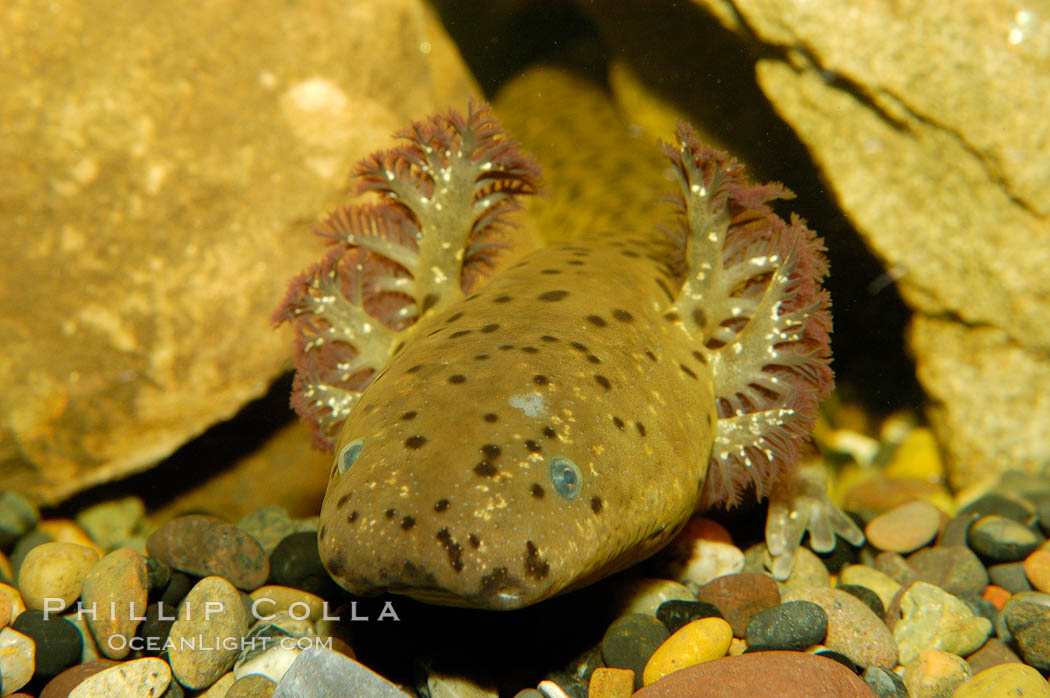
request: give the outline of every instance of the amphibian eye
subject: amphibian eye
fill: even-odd
[[[556,492],[567,500],[573,500],[578,496],[581,488],[582,478],[579,468],[570,460],[564,457],[559,456],[552,459],[549,469],[549,477]]]
[[[338,472],[341,476],[351,467],[358,457],[363,447],[364,441],[364,436],[345,445],[337,457],[337,464]]]

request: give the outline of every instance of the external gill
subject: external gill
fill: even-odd
[[[354,174],[360,181],[357,193],[376,192],[379,202],[342,207],[331,214],[316,231],[334,246],[325,258],[292,281],[286,298],[273,317],[276,323],[290,321],[296,332],[296,374],[291,402],[301,417],[313,425],[316,446],[330,450],[340,427],[367,384],[386,365],[419,319],[457,301],[487,269],[500,246],[497,236],[508,223],[506,216],[519,207],[515,197],[536,193],[539,170],[503,131],[487,106],[470,104],[465,118],[454,111],[419,122],[396,135],[405,142],[395,148],[373,154],[359,164]]]

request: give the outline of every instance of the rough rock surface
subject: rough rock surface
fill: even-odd
[[[291,4],[267,0],[247,10],[231,0],[184,8],[142,1],[90,7],[68,0],[46,3],[12,0],[0,12],[0,116],[8,136],[0,144],[0,258],[6,261],[0,293],[0,484],[50,503],[84,487],[147,467],[262,392],[288,362],[293,344],[284,332],[274,332],[268,320],[289,279],[317,257],[322,244],[305,234],[317,216],[344,198],[350,166],[410,119],[458,104],[475,91],[457,51],[420,0],[367,0],[351,3],[315,0]]]
[[[779,57],[763,58],[756,64],[759,86],[809,149],[845,211],[895,279],[905,300],[917,313],[910,339],[922,385],[936,403],[931,418],[947,455],[953,484],[961,487],[1007,467],[1034,469],[1050,457],[1050,433],[1036,433],[1030,425],[1050,421],[1050,277],[1044,272],[1050,263],[1050,124],[1045,117],[1046,94],[1050,94],[1050,15],[1005,0],[950,2],[892,2],[873,0],[812,3],[799,0],[697,0],[730,28],[774,47]]]

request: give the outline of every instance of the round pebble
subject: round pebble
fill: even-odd
[[[69,693],[69,698],[138,698],[142,696],[161,696],[171,683],[172,674],[170,668],[163,660],[156,658],[141,658],[116,665],[99,672],[85,679]]]
[[[256,619],[263,619],[268,615],[287,612],[294,618],[305,618],[315,622],[321,618],[324,611],[324,600],[320,597],[298,589],[284,586],[268,585],[257,589],[250,594],[253,605],[253,612]]]
[[[658,647],[645,665],[643,672],[643,685],[648,685],[669,674],[685,667],[719,658],[725,655],[729,648],[733,635],[732,630],[728,622],[720,618],[706,618],[691,622],[673,634]]]
[[[959,545],[968,545],[968,541],[969,531],[973,523],[980,518],[980,514],[976,512],[970,512],[970,513],[957,515],[949,519],[943,528],[936,544],[942,546]]]
[[[871,590],[878,596],[883,608],[887,606],[903,586],[885,573],[866,565],[850,565],[841,571],[839,577],[839,584],[843,586],[852,585],[864,587]]]
[[[697,596],[699,600],[712,604],[721,611],[722,615],[732,628],[735,637],[745,637],[748,625],[757,613],[778,604],[780,600],[780,593],[774,580],[769,575],[753,573],[739,573],[716,578],[700,589]]]
[[[1021,660],[1008,645],[996,637],[990,637],[982,648],[966,658],[971,670],[975,674],[993,666],[1008,663],[1021,663]]]
[[[169,634],[169,662],[176,679],[186,688],[197,690],[208,687],[233,666],[240,647],[240,640],[248,630],[249,618],[239,593],[225,578],[210,576],[200,581],[190,590],[179,609],[178,618],[171,626]]]
[[[980,516],[995,515],[1010,519],[1027,527],[1036,521],[1036,515],[1033,507],[1022,499],[997,493],[988,493],[960,509],[956,515],[976,513]]]
[[[925,649],[904,668],[903,680],[910,694],[918,698],[927,698],[950,697],[958,686],[971,677],[970,669],[965,660],[954,654],[934,649]]]
[[[660,605],[669,600],[681,600],[696,601],[696,594],[681,583],[663,579],[645,578],[626,579],[623,584],[617,585],[614,592],[616,597],[615,605],[619,610],[619,615],[638,614],[655,615]]]
[[[1019,664],[1002,664],[985,669],[961,685],[953,694],[952,698],[1033,698],[1050,698],[1050,686],[1035,668]]]
[[[77,544],[94,550],[100,558],[105,552],[75,521],[68,519],[45,519],[38,523],[37,530],[50,536],[52,541]]]
[[[1022,601],[1005,607],[1002,613],[1006,625],[1014,640],[1024,662],[1041,671],[1050,671],[1050,606]]]
[[[316,532],[297,532],[286,536],[276,547],[270,555],[270,571],[272,579],[276,584],[299,589],[321,597],[333,596],[338,593],[338,588],[332,580],[319,557]]]
[[[942,546],[920,550],[907,559],[908,564],[917,574],[919,580],[938,586],[949,593],[958,596],[970,593],[980,594],[989,581],[986,569],[977,556],[968,548],[961,546]]]
[[[80,596],[84,579],[93,565],[98,561],[100,556],[93,550],[77,544],[61,542],[48,542],[35,547],[28,553],[19,570],[18,588],[28,608],[61,612]]]
[[[747,627],[746,636],[748,647],[754,651],[773,650],[790,650],[799,651],[824,641],[828,630],[828,616],[819,605],[808,601],[801,600],[783,603],[758,613]]]
[[[704,618],[712,617],[723,618],[721,612],[712,604],[705,602],[681,600],[671,600],[661,604],[656,613],[656,618],[663,623],[672,634],[690,622]]]
[[[943,515],[939,509],[925,500],[916,500],[896,507],[872,519],[865,528],[865,533],[869,543],[878,549],[903,553],[911,552],[927,544],[937,535]]]
[[[839,584],[836,588],[846,592],[854,596],[866,604],[878,618],[885,618],[885,608],[879,596],[874,591],[867,587],[855,584]]]
[[[635,681],[634,672],[628,669],[623,669],[607,667],[600,667],[594,669],[590,676],[588,698],[628,698],[633,694]],[[542,693],[536,698],[543,698]]]
[[[786,589],[814,587],[830,587],[830,573],[821,558],[807,548],[801,547],[796,551],[794,565],[788,578],[782,582],[782,587]],[[768,563],[768,567],[772,568],[771,559]]]
[[[101,659],[73,666],[63,671],[49,681],[42,690],[39,698],[66,698],[73,689],[87,678],[102,671],[118,664],[114,660]]]
[[[221,576],[237,587],[250,591],[262,585],[269,575],[269,562],[264,550],[253,538],[242,530],[215,517],[203,515],[189,515],[173,519],[152,534],[147,541],[147,551],[172,568],[198,576]]]
[[[1050,593],[1050,550],[1037,550],[1029,555],[1024,562],[1024,571],[1030,584],[1038,591]]]
[[[635,688],[641,688],[644,668],[655,651],[670,635],[664,625],[654,617],[642,614],[633,613],[619,617],[613,622],[606,631],[601,642],[602,655],[607,666],[632,670],[635,674]]]
[[[247,514],[237,523],[237,527],[243,530],[253,537],[269,555],[285,537],[298,530],[288,511],[285,507],[277,505],[265,505],[254,510]]]
[[[177,606],[169,606],[160,601],[148,604],[144,618],[136,630],[137,644],[143,647],[144,653],[148,655],[158,655],[163,651],[164,645],[169,636],[171,627],[176,617]]]
[[[103,502],[87,508],[77,514],[75,520],[88,534],[92,540],[104,549],[110,550],[125,544],[127,540],[136,535],[144,523],[145,515],[145,505],[139,497],[131,496],[120,499]]]
[[[633,698],[681,698],[685,696],[702,696],[706,698],[738,698],[742,696],[776,696],[780,698],[871,698],[871,691],[858,676],[837,662],[810,654],[791,652],[759,652],[719,659],[694,665],[673,673],[635,693]]]
[[[1011,596],[1001,608],[994,623],[996,635],[1005,642],[1012,643],[1013,638],[1005,619],[1011,614],[1013,608],[1018,605],[1030,603],[1045,606],[1050,606],[1050,594],[1033,591],[1031,592],[1023,592]]]
[[[902,586],[907,586],[919,580],[918,574],[904,557],[898,553],[890,552],[882,552],[875,557],[873,563],[868,565],[883,573]],[[920,554],[916,552],[913,556]]]
[[[84,581],[82,597],[82,607],[95,611],[94,615],[87,616],[87,622],[102,654],[110,659],[123,659],[130,651],[130,640],[134,635],[147,606],[147,573],[145,561],[136,551],[125,547],[111,552],[92,567]]]
[[[909,698],[907,688],[904,684],[903,679],[893,672],[877,667],[869,667],[862,673],[862,678],[877,698]]]
[[[35,527],[40,519],[39,510],[33,502],[20,493],[10,490],[1,490],[0,495],[0,548],[7,549],[17,540]]]
[[[80,632],[75,625],[58,615],[34,609],[29,609],[19,615],[12,623],[12,628],[33,640],[36,650],[35,676],[39,678],[50,679],[80,660],[83,644]]]
[[[25,605],[17,589],[9,585],[0,583],[0,628],[7,626],[12,619],[18,616],[21,612],[25,610]]]
[[[1010,562],[991,565],[987,568],[990,583],[1003,588],[1013,594],[1034,589],[1028,579],[1024,562]]]
[[[226,694],[225,698],[270,698],[273,694],[276,687],[276,683],[267,677],[260,674],[250,674],[237,679]]]
[[[992,631],[992,623],[985,618],[976,616],[962,601],[933,585],[922,582],[916,582],[904,592],[901,598],[902,619],[894,625],[893,635],[899,649],[901,664],[909,664],[923,649],[938,649],[964,656],[979,649]]]
[[[13,693],[27,684],[34,674],[36,654],[34,641],[26,635],[9,627],[0,630],[0,672],[3,694]]]
[[[828,630],[824,645],[832,650],[840,652],[862,667],[875,666],[891,669],[897,664],[897,646],[888,628],[862,601],[841,590],[822,588],[801,588],[787,591],[784,595],[784,601],[807,600],[819,605],[828,617]]]
[[[969,546],[983,558],[992,562],[1012,562],[1021,560],[1038,548],[1044,539],[1028,527],[1011,519],[996,515],[987,515],[977,520],[969,531]]]

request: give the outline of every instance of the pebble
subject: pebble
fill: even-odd
[[[53,542],[53,538],[49,535],[38,529],[33,529],[18,539],[13,548],[10,552],[9,561],[13,573],[12,582],[17,580],[21,565],[25,558],[32,549],[46,542]]]
[[[695,590],[716,577],[742,571],[744,564],[744,553],[733,543],[729,532],[721,524],[704,517],[693,517],[670,545],[659,554],[658,563],[668,577],[685,584]]]
[[[949,519],[941,531],[936,544],[940,546],[963,545],[968,545],[968,541],[969,531],[973,523],[981,517],[977,512],[968,512],[970,513],[957,515]]]
[[[944,513],[926,500],[916,500],[901,505],[881,514],[870,521],[864,530],[869,544],[881,550],[903,553],[909,553],[929,543],[938,533]]]
[[[1031,591],[1033,588],[1028,579],[1024,562],[1009,562],[992,565],[987,568],[990,583],[1005,589],[1010,593],[1014,594],[1026,591]]]
[[[34,528],[40,520],[39,510],[33,502],[20,493],[10,490],[1,490],[0,495],[0,548],[7,549],[17,540]]]
[[[265,676],[258,674],[251,674],[237,679],[226,694],[225,698],[269,698],[273,695],[276,688],[276,683]]]
[[[270,555],[270,574],[276,584],[299,589],[321,597],[329,597],[338,594],[338,587],[332,580],[319,557],[316,531],[292,533],[284,538],[276,547]]]
[[[976,674],[990,667],[1007,663],[1021,663],[1021,660],[1006,643],[996,637],[991,637],[986,642],[983,647],[966,658],[972,672]]]
[[[260,651],[234,663],[234,677],[238,680],[249,675],[262,675],[276,683],[283,677],[298,656],[303,650],[295,645],[293,641],[289,643],[273,637],[276,641],[267,645]]]
[[[761,652],[723,658],[691,666],[669,675],[635,693],[633,698],[681,698],[685,696],[702,696],[706,698],[738,698],[742,696],[776,696],[780,698],[871,698],[871,692],[867,685],[855,674],[835,661],[809,654],[792,652]]]
[[[906,666],[903,675],[903,680],[908,690],[908,694],[917,698],[950,698],[957,687],[971,677],[971,671],[965,660],[954,654],[934,649],[925,649]]]
[[[917,574],[919,580],[938,586],[950,594],[961,596],[969,593],[980,594],[989,581],[987,571],[977,556],[968,548],[961,546],[941,546],[918,551],[908,558],[908,564]]]
[[[783,601],[805,600],[818,604],[828,616],[828,630],[824,645],[832,650],[840,652],[862,667],[875,666],[891,669],[897,664],[897,648],[892,635],[884,623],[862,602],[848,593],[836,589],[818,588],[802,588],[786,591]]]
[[[171,683],[172,673],[167,663],[157,658],[148,657],[121,663],[88,677],[69,693],[69,698],[139,698],[143,696],[161,696]]]
[[[988,493],[971,503],[961,508],[956,514],[961,515],[973,512],[980,516],[995,515],[1013,520],[1025,526],[1029,526],[1036,521],[1036,515],[1033,507],[1023,500],[1018,498],[997,493]]]
[[[971,528],[969,534],[969,545],[979,555],[992,563],[1021,561],[1040,546],[1044,538],[1025,525],[1006,517],[995,515],[986,515],[976,521]]]
[[[216,576],[209,576],[197,583],[186,596],[179,611],[177,620],[171,625],[169,636],[169,662],[176,679],[186,688],[197,690],[208,687],[231,668],[237,657],[241,639],[248,630],[249,618],[239,593],[226,579]],[[205,603],[219,604],[208,607],[213,611],[206,612]]]
[[[271,614],[287,612],[294,618],[301,619],[305,618],[315,622],[322,618],[325,608],[325,601],[321,597],[296,588],[276,585],[269,585],[260,587],[251,593],[250,597],[254,605],[256,617],[260,619]]]
[[[840,571],[839,580],[839,585],[857,585],[871,590],[877,595],[884,609],[888,605],[903,586],[885,573],[866,565],[851,565]]]
[[[145,505],[139,497],[130,496],[121,499],[102,502],[85,509],[76,515],[75,520],[99,546],[106,550],[111,550],[120,546],[140,532],[145,520]]]
[[[619,610],[620,615],[637,614],[655,615],[660,605],[668,600],[681,600],[696,601],[695,593],[682,584],[670,580],[651,578],[634,578],[625,580],[622,584],[615,586],[616,606]]]
[[[754,651],[777,650],[789,650],[800,651],[806,648],[823,642],[828,632],[828,616],[820,606],[808,601],[801,600],[786,602],[765,610],[757,614],[748,626],[746,632],[747,646]]]
[[[74,543],[58,542],[48,542],[37,546],[28,552],[19,570],[18,588],[27,607],[31,609],[45,609],[45,599],[50,612],[60,612],[77,600],[81,593],[83,582],[90,569],[101,557],[92,549]]]
[[[635,688],[641,688],[643,679],[643,672],[647,663],[657,648],[669,638],[670,634],[661,622],[649,615],[634,613],[618,617],[607,629],[601,641],[602,656],[606,665],[612,667],[632,670],[635,675]]]
[[[961,685],[953,694],[952,698],[1033,698],[1050,698],[1050,686],[1036,669],[1022,664],[1002,664],[983,670]]]
[[[899,649],[901,663],[905,665],[915,659],[923,649],[938,649],[962,656],[972,653],[982,646],[992,630],[992,624],[988,619],[976,616],[962,601],[934,585],[923,582],[916,582],[903,593],[901,600],[902,619],[894,625],[893,635]]]
[[[15,576],[10,561],[4,551],[0,548],[0,583],[14,583]]]
[[[204,515],[189,515],[173,519],[152,534],[147,541],[147,551],[172,568],[198,576],[221,576],[239,588],[250,591],[262,585],[269,575],[269,562],[265,552],[257,541],[241,529],[227,523],[216,517]]]
[[[155,594],[162,593],[169,583],[171,579],[172,569],[168,566],[154,557],[148,556],[144,556],[147,573],[147,586],[150,593]]]
[[[91,568],[83,583],[82,604],[85,609],[94,610],[95,614],[86,616],[88,624],[102,654],[110,659],[123,659],[130,651],[130,640],[134,635],[147,606],[147,571],[145,562],[139,554],[130,548],[124,547],[111,552]]]
[[[1022,601],[1005,607],[1002,613],[1006,625],[1024,662],[1041,671],[1050,671],[1050,606]]]
[[[106,659],[100,659],[90,662],[76,665],[63,671],[49,681],[42,690],[39,698],[67,698],[70,691],[86,679],[91,676],[118,664],[118,662]]]
[[[196,696],[196,698],[225,698],[236,681],[231,671],[221,677],[205,691]],[[178,685],[177,680],[171,685]],[[165,696],[161,698],[169,698]]]
[[[395,685],[358,662],[342,655],[322,648],[312,648],[302,652],[296,659],[277,685],[273,698],[328,698],[347,696],[367,696],[371,698],[412,698]]]
[[[699,590],[697,598],[718,608],[733,630],[733,636],[744,638],[748,625],[757,613],[778,604],[780,600],[780,593],[774,580],[769,575],[753,573],[738,573],[714,579]]]
[[[1011,593],[997,585],[989,584],[982,593],[982,597],[991,603],[997,609],[1001,609],[1007,600],[1011,597]]]
[[[709,661],[725,656],[733,637],[732,630],[728,622],[720,618],[706,618],[691,622],[673,634],[658,647],[645,665],[642,676],[644,685],[648,685],[669,674],[691,665]]]
[[[2,677],[2,695],[7,695],[25,686],[33,676],[35,668],[35,644],[31,638],[9,627],[0,630],[0,677]]]
[[[1025,560],[1023,565],[1025,573],[1030,584],[1038,591],[1050,593],[1050,550],[1037,550],[1029,555]]]
[[[878,667],[869,667],[862,673],[862,678],[877,698],[909,698],[907,688],[904,684],[903,679],[895,673]]]
[[[685,625],[695,620],[711,617],[723,618],[722,614],[717,607],[707,602],[680,600],[671,600],[661,604],[657,610],[656,616],[672,634]]]
[[[0,628],[7,626],[12,619],[18,616],[21,612],[25,610],[25,605],[20,594],[17,589],[7,584],[0,583]]]
[[[42,532],[51,537],[52,541],[57,542],[71,543],[90,548],[96,552],[100,558],[104,555],[105,551],[96,543],[89,536],[76,522],[70,519],[46,519],[39,522],[36,530]]]
[[[80,660],[83,646],[83,642],[80,632],[74,624],[58,615],[34,609],[29,609],[19,615],[12,623],[12,628],[33,640],[36,649],[35,676],[39,678],[50,679]]]
[[[820,557],[807,548],[801,546],[796,553],[794,565],[788,578],[782,582],[779,586],[784,589],[816,587],[830,587],[830,574]],[[772,565],[766,552],[767,566],[770,570]]]
[[[252,511],[235,524],[254,538],[263,548],[267,554],[271,553],[284,538],[298,529],[286,508],[279,505],[265,505]]]
[[[877,617],[884,618],[886,614],[885,607],[878,595],[868,587],[855,584],[839,584],[836,588],[846,592],[856,597],[868,606]]]
[[[1013,608],[1021,604],[1025,604],[1029,603],[1046,606],[1050,606],[1050,594],[1032,591],[1033,592],[1022,592],[1011,597],[1007,601],[1000,610],[994,623],[996,635],[1005,642],[1010,643],[1014,641],[1005,619],[1013,612]]]
[[[633,692],[635,680],[634,672],[628,669],[624,669],[605,667],[595,668],[591,675],[589,685],[588,698],[630,698]]]
[[[907,586],[919,580],[918,574],[904,557],[898,553],[890,552],[882,552],[876,556],[871,566],[878,571],[882,572],[902,586]]]

